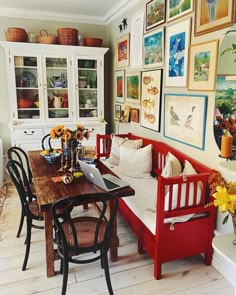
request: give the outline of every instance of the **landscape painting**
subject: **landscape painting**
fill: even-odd
[[[229,76],[218,75],[216,81],[216,88],[215,107],[214,118],[213,122],[214,134],[216,142],[220,150],[221,147],[221,137],[224,130],[228,130],[233,137],[233,143],[232,152],[235,158],[236,152],[236,75],[227,75]]]
[[[193,0],[167,0],[167,21],[175,20],[175,19],[183,16],[193,11]]]
[[[215,91],[215,77],[217,64],[218,48],[219,40],[214,40],[205,43],[197,44],[191,46],[189,56],[190,56],[189,61],[189,71],[188,90],[196,90]]]
[[[146,68],[163,66],[164,60],[164,32],[163,27],[162,29],[156,30],[144,35],[144,43],[143,41],[144,47],[143,53],[144,57],[144,67]]]
[[[164,0],[150,0],[146,5],[146,31],[147,31],[165,22],[165,17],[166,1]]]

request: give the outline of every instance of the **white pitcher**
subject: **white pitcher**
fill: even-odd
[[[61,108],[64,101],[64,99],[65,98],[54,95],[53,104],[54,108]]]

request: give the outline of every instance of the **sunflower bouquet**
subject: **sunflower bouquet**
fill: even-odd
[[[72,130],[68,128],[65,128],[64,125],[59,125],[54,128],[51,129],[50,133],[50,137],[53,139],[57,138],[61,138],[65,143],[68,147],[68,143],[75,142],[79,142],[85,138],[88,140],[90,137],[90,130],[89,130],[83,126],[78,124],[75,130]]]

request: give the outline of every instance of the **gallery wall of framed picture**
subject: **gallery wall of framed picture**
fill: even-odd
[[[178,135],[179,141],[170,131],[172,126],[169,115],[165,109],[167,102],[177,99],[186,106],[182,117],[188,113],[187,100],[191,104],[197,101],[194,114],[203,110],[205,117],[201,117],[201,127],[205,129],[208,95],[212,95],[216,87],[217,62],[220,40],[216,38],[209,38],[203,42],[201,36],[232,25],[235,21],[235,12],[236,0],[219,0],[215,1],[199,0],[185,0],[181,1],[161,0],[151,0],[145,2],[142,9],[133,14],[128,21],[129,31],[121,31],[119,36],[116,40],[115,81],[115,94],[114,103],[120,106],[115,107],[117,119],[119,113],[126,112],[126,122],[139,124],[140,128],[146,128],[158,132],[169,138],[191,146],[198,149],[204,149],[205,135],[202,129],[198,136],[198,141],[191,144],[191,127],[181,129],[187,134]],[[200,35],[202,42],[197,42]],[[177,132],[178,128],[174,126]]]

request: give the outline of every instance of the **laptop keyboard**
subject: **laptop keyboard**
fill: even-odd
[[[120,186],[104,178],[103,179],[107,188],[110,189],[116,188]]]

